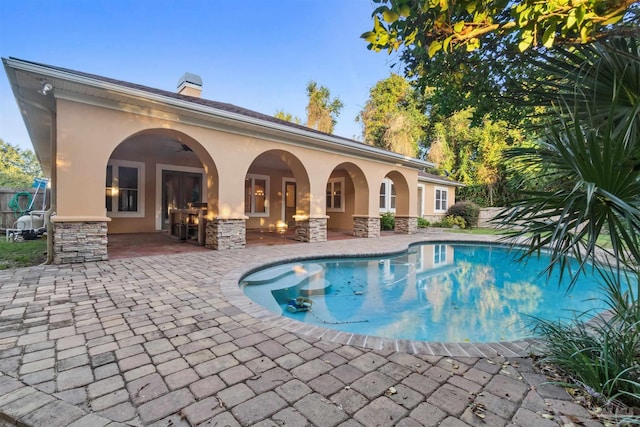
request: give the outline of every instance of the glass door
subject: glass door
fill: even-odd
[[[199,204],[202,200],[202,175],[198,173],[184,172],[178,171],[162,170],[162,196],[163,206],[162,204],[163,215],[162,228],[167,229],[169,225],[169,212],[173,209],[186,209],[191,207],[195,204]]]
[[[285,181],[284,186],[285,190],[283,196],[284,211],[284,215],[283,222],[287,224],[289,228],[293,228],[295,225],[295,221],[293,217],[296,213],[297,195],[296,181]]]

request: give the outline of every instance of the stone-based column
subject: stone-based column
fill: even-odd
[[[295,227],[295,234],[294,239],[303,242],[323,242],[327,240],[327,218],[296,218]]]
[[[73,222],[57,222],[53,221],[53,263],[58,264],[78,263],[92,261],[104,261],[108,260],[107,242],[107,221],[85,222],[81,221]]]
[[[373,217],[367,216],[353,216],[353,234],[355,237],[370,238],[376,238],[380,237],[380,217],[378,216]]]
[[[394,230],[396,233],[409,234],[415,234],[418,229],[418,221],[417,217],[401,216],[395,216],[395,226]]]
[[[207,222],[206,229],[205,247],[217,250],[242,249],[246,247],[246,224],[244,219],[215,219]]]

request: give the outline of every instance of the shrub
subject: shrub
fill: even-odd
[[[449,215],[445,217],[444,222],[448,224],[450,229],[451,228],[458,227],[462,229],[466,229],[466,222],[464,218],[460,216]]]
[[[479,211],[480,210],[479,206],[472,202],[459,202],[448,208],[447,214],[449,216],[457,216],[463,218],[465,222],[466,227],[460,227],[463,228],[468,228],[477,227],[478,223]]]
[[[464,229],[466,226],[465,220],[462,217],[450,215],[447,216],[441,221],[431,224],[432,227],[445,228],[452,228],[456,226],[462,229]]]
[[[393,213],[388,212],[382,214],[380,220],[381,230],[394,230],[395,224],[395,217]]]
[[[429,226],[430,224],[428,220],[422,217],[418,217],[418,222],[417,224],[418,228],[425,228]]]
[[[599,268],[603,283],[604,300],[609,308],[605,316],[598,315],[591,319],[591,311],[576,315],[567,322],[536,319],[534,330],[545,339],[547,346],[547,354],[543,362],[555,364],[570,378],[566,385],[584,388],[596,402],[607,406],[617,400],[631,407],[640,407],[640,332],[640,304],[633,285],[638,272],[618,274]],[[640,425],[640,414],[624,420]]]

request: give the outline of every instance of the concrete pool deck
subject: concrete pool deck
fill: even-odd
[[[488,241],[496,237],[438,233],[395,235],[377,239],[356,239],[277,246],[262,246],[230,251],[200,251],[61,266],[41,266],[0,272],[0,426],[91,426],[142,425],[165,426],[307,426],[470,426],[557,426],[580,420],[587,426],[602,426],[562,388],[546,384],[547,379],[533,369],[527,342],[486,345],[448,345],[362,337],[309,326],[271,314],[243,296],[237,285],[239,277],[261,265],[303,257],[376,254],[400,251],[417,241]]]

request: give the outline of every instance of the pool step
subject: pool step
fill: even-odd
[[[293,266],[276,266],[250,275],[241,281],[241,285],[246,295],[255,301],[260,301],[261,305],[273,312],[281,314],[283,310],[274,297],[275,295],[281,302],[301,296],[322,295],[330,287],[330,283],[322,278],[323,268],[320,264],[308,264],[303,268],[301,263]]]
[[[275,281],[286,276],[293,275],[304,278],[320,273],[324,268],[318,264],[308,264],[304,269],[301,263],[294,266],[288,265],[279,265],[251,274],[242,281],[249,285],[263,284]]]
[[[308,279],[307,283],[303,284],[297,288],[300,295],[305,297],[317,295],[322,295],[326,294],[331,285],[331,283],[323,278],[313,277]]]

